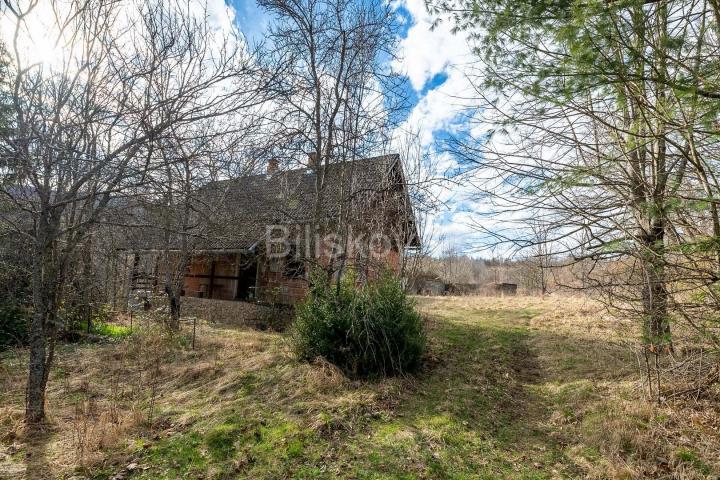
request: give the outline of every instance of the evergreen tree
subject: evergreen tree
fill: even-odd
[[[646,354],[659,366],[662,353],[673,350],[669,321],[675,316],[686,318],[690,307],[696,317],[700,305],[709,313],[693,326],[705,341],[717,343],[709,330],[717,303],[717,285],[720,269],[720,223],[717,206],[720,186],[717,180],[718,62],[718,11],[716,2],[627,0],[615,1],[560,1],[461,0],[431,4],[431,9],[445,20],[448,16],[458,30],[467,33],[478,59],[475,81],[484,107],[480,122],[490,122],[494,127],[482,137],[452,139],[447,146],[491,180],[482,190],[502,199],[505,210],[539,212],[552,234],[546,241],[558,246],[559,252],[575,261],[592,260],[602,267],[594,270],[590,285],[602,288],[610,304],[636,316],[641,325]],[[521,248],[532,247],[534,242],[520,231],[510,240]],[[687,306],[687,290],[700,294],[703,302]]]

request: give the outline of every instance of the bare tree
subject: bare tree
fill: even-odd
[[[468,30],[481,55],[471,76],[475,79],[477,99],[484,105],[482,122],[494,125],[479,138],[451,140],[449,147],[460,159],[476,166],[477,200],[492,202],[496,216],[505,220],[505,228],[484,232],[512,249],[526,245],[528,212],[541,215],[553,234],[545,243],[552,244],[556,255],[570,262],[583,262],[584,285],[601,290],[612,309],[638,320],[642,349],[648,367],[646,378],[651,396],[660,402],[661,362],[675,351],[670,324],[673,316],[684,319],[700,333],[702,348],[715,343],[705,316],[704,326],[695,323],[696,315],[715,302],[709,291],[715,282],[717,243],[700,239],[717,238],[716,162],[717,142],[715,136],[717,84],[707,81],[706,68],[717,63],[717,6],[712,2],[674,0],[586,3],[569,6],[561,3],[460,1],[435,3],[435,11],[447,13],[460,29]],[[702,306],[686,301],[691,291],[703,298]]]
[[[244,148],[243,142],[261,122],[252,122],[257,117],[248,114],[242,121],[241,125],[233,124],[232,131],[213,122],[202,126],[203,133],[196,132],[190,141],[168,139],[160,153],[163,166],[153,177],[151,203],[145,203],[149,216],[161,230],[159,237],[161,271],[163,290],[167,297],[169,310],[168,327],[175,331],[180,328],[181,299],[185,277],[193,257],[198,251],[224,242],[228,235],[224,227],[224,200],[227,193],[214,186],[224,184],[220,181],[248,174],[256,167],[254,160]],[[265,90],[259,87],[257,92],[261,93]],[[224,123],[230,119],[223,117]]]
[[[530,232],[531,236],[528,257],[532,270],[530,276],[533,282],[533,287],[538,290],[544,297],[548,292],[548,287],[549,277],[551,269],[552,245],[548,244],[552,234],[549,230],[548,225],[544,223],[541,217],[535,217],[530,222]]]
[[[404,183],[408,194],[406,198],[404,207],[412,218],[410,235],[417,235],[417,245],[407,250],[401,260],[400,274],[402,278],[414,278],[420,273],[426,260],[435,252],[436,247],[435,243],[437,233],[434,229],[432,221],[437,212],[444,206],[439,196],[447,187],[447,179],[438,172],[437,157],[433,156],[421,143],[419,133],[410,131],[403,133],[395,138],[391,144],[398,153],[403,162],[404,172]],[[395,237],[407,236],[408,231],[396,232]]]
[[[276,19],[270,34],[270,51],[267,56],[283,67],[274,116],[276,133],[270,151],[287,164],[300,162],[314,173],[314,196],[312,208],[311,234],[304,256],[312,262],[316,254],[315,238],[326,232],[329,219],[325,217],[322,207],[326,188],[326,178],[331,165],[341,171],[343,190],[340,194],[341,217],[347,218],[352,190],[353,165],[344,162],[377,152],[387,138],[391,110],[386,93],[390,77],[381,63],[383,54],[392,55],[392,48],[396,40],[392,28],[390,5],[380,1],[356,2],[345,0],[263,0],[259,3]],[[338,235],[344,233],[336,228]]]
[[[12,107],[8,128],[1,133],[2,165],[0,184],[2,195],[15,208],[2,216],[2,223],[28,239],[33,248],[32,267],[33,315],[30,327],[30,362],[27,390],[26,421],[32,425],[45,417],[45,389],[55,353],[55,344],[60,323],[59,311],[71,262],[113,201],[135,192],[148,181],[148,174],[159,166],[154,162],[156,145],[173,130],[237,109],[237,98],[244,99],[245,85],[232,83],[242,68],[236,62],[241,43],[211,46],[206,19],[189,16],[187,1],[121,4],[114,1],[41,2],[31,1],[6,2],[4,13],[13,23],[10,67]],[[51,14],[47,33],[63,53],[49,63],[29,63],[24,42],[40,8]]]

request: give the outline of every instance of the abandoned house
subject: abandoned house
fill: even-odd
[[[203,209],[194,232],[183,236],[169,235],[159,227],[155,233],[142,231],[134,243],[126,248],[128,289],[162,293],[164,279],[176,268],[182,269],[184,296],[214,299],[254,301],[293,304],[306,296],[311,267],[323,268],[331,274],[352,270],[360,283],[388,269],[400,274],[404,250],[419,247],[417,231],[400,157],[394,154],[327,165],[321,183],[315,172],[305,168],[280,171],[276,162],[269,162],[265,173],[215,182],[203,188]],[[320,182],[320,195],[316,194]]]
[[[414,276],[414,277],[410,279],[407,290],[418,295],[426,295],[437,296],[445,294],[447,285],[437,274],[427,273],[423,272]]]

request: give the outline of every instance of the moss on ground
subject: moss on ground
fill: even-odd
[[[57,409],[56,424],[45,447],[21,446],[23,452],[32,450],[33,457],[16,454],[5,460],[19,464],[42,453],[48,466],[64,454],[66,469],[54,471],[65,475],[78,465],[73,448],[75,422],[61,423],[62,418],[73,418],[76,405],[91,398],[98,411],[90,420],[105,418],[113,403],[138,416],[139,422],[117,432],[115,443],[95,443],[94,460],[80,467],[80,473],[99,479],[175,479],[179,478],[326,479],[642,478],[659,477],[705,478],[717,474],[720,440],[712,427],[718,416],[709,408],[649,405],[638,398],[631,354],[616,342],[614,327],[598,328],[597,310],[562,300],[441,298],[419,300],[429,325],[429,349],[424,369],[415,376],[374,381],[351,381],[325,362],[310,364],[295,361],[282,334],[201,324],[195,351],[173,338],[161,339],[143,332],[110,344],[62,347],[48,402]],[[22,411],[22,378],[9,377],[0,399],[14,416],[0,416],[0,425],[12,427]],[[7,357],[5,365],[23,364],[21,356]],[[118,378],[133,380],[118,386]]]
[[[231,401],[225,401],[229,408],[195,424],[189,430],[137,451],[137,461],[150,467],[130,478],[175,478],[202,473],[213,478],[502,478],[550,478],[558,471],[572,477],[578,470],[563,454],[561,446],[539,423],[547,408],[542,398],[525,387],[536,368],[534,359],[526,344],[527,330],[516,320],[530,318],[537,313],[531,310],[514,311],[473,309],[444,313],[431,329],[431,354],[437,361],[415,377],[402,380],[391,408],[378,405],[358,413],[351,408],[334,408],[328,398],[326,405],[313,403],[312,392],[296,397],[289,392],[281,393],[289,359],[259,371],[238,375]],[[382,387],[382,382],[357,382],[346,386],[351,391],[373,390]]]
[[[97,323],[92,326],[92,331],[96,334],[113,338],[123,338],[128,336],[132,333],[131,329],[127,326],[110,323]]]

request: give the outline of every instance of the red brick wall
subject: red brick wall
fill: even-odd
[[[258,300],[286,304],[294,304],[305,299],[308,292],[308,278],[289,278],[284,275],[282,268],[272,268],[268,259],[264,258],[259,264],[258,291]],[[388,267],[396,274],[400,272],[400,253],[394,249],[381,256],[370,255],[367,266],[368,275],[369,279],[375,279]],[[347,261],[346,268],[365,268],[365,265],[354,265],[352,261]],[[322,263],[327,264],[327,257]]]
[[[306,297],[308,290],[308,281],[304,278],[291,278],[285,277],[281,267],[278,272],[271,268],[270,261],[264,257],[258,264],[259,271],[257,289],[257,296],[259,300],[266,302],[288,304],[295,304],[302,300]]]
[[[270,260],[264,257],[257,262],[259,270],[256,295],[258,300],[265,302],[288,304],[295,304],[307,297],[308,287],[308,278],[290,278],[285,276],[282,264],[271,265]],[[366,269],[369,281],[376,278],[388,267],[397,274],[400,270],[400,252],[393,249],[381,255],[375,255],[371,253],[362,264],[355,264],[353,260],[349,259],[346,264],[346,268],[354,268],[364,273],[359,280],[361,283]],[[185,277],[184,286],[186,296],[208,298],[210,291],[210,278],[196,277]],[[212,298],[231,300],[235,298],[235,280],[215,278],[212,290]],[[224,276],[232,276],[236,274],[237,268],[237,257],[233,255],[223,255],[215,257],[215,275]],[[196,275],[210,275],[212,257],[206,256],[196,256],[191,262],[190,273]],[[348,258],[353,258],[353,252],[349,252]],[[329,259],[325,259],[323,263],[327,263]]]

